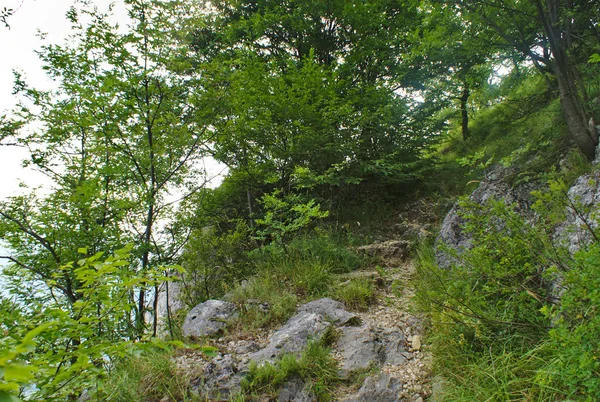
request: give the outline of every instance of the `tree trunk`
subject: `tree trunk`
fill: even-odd
[[[554,59],[553,71],[558,83],[562,110],[571,136],[582,153],[590,160],[594,158],[598,137],[596,132],[588,127],[586,115],[577,86],[574,68],[569,59],[568,54],[569,45],[568,40],[569,35],[562,31],[560,17],[562,4],[557,0],[547,0],[546,9],[540,0],[534,0],[536,7],[545,32],[548,38],[548,43]]]
[[[468,103],[468,99],[470,95],[468,84],[465,81],[460,101],[460,105],[462,120],[462,132],[463,140],[467,140],[470,136],[468,124],[469,120],[468,115],[468,111],[467,107]]]

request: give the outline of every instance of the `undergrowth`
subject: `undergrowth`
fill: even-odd
[[[172,350],[150,349],[139,355],[127,355],[115,364],[114,368],[111,372],[107,382],[103,388],[105,393],[101,396],[101,400],[120,402],[134,402],[159,401],[167,397],[171,400],[190,402],[203,400],[191,392],[189,378],[178,371],[172,358]]]
[[[566,174],[550,180],[548,189],[536,193],[537,202],[531,207],[536,213],[524,217],[517,207],[500,201],[489,201],[483,206],[464,199],[461,204],[463,228],[471,238],[469,246],[459,251],[442,247],[437,250],[455,258],[452,267],[444,269],[437,266],[435,252],[431,245],[421,246],[418,258],[417,301],[431,320],[429,340],[434,358],[434,371],[445,380],[439,400],[446,401],[600,401],[600,343],[597,336],[600,331],[600,317],[596,308],[600,303],[600,245],[594,219],[596,212],[585,209],[578,201],[568,197],[566,181],[571,182],[575,175]],[[580,229],[587,230],[591,243],[582,243],[579,250],[571,255],[554,234],[555,227],[565,221],[565,214],[570,208],[584,223]]]

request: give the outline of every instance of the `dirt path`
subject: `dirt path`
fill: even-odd
[[[416,313],[413,302],[414,292],[411,281],[415,271],[414,264],[409,260],[404,262],[400,260],[384,258],[383,262],[387,265],[382,276],[377,272],[362,272],[366,276],[375,276],[376,280],[383,281],[386,285],[381,287],[376,302],[366,312],[358,313],[364,325],[376,328],[380,331],[399,331],[404,335],[405,361],[394,363],[384,362],[380,369],[380,373],[384,373],[393,379],[398,379],[401,384],[400,400],[414,402],[427,400],[431,394],[430,373],[431,359],[426,346],[422,343],[423,323],[423,317]],[[366,394],[358,395],[356,389],[340,389],[339,400],[368,401]],[[342,360],[340,354],[336,353],[337,357]]]

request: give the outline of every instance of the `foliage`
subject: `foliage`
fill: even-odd
[[[170,400],[186,401],[198,401],[203,400],[191,393],[190,386],[190,378],[185,374],[178,371],[172,359],[173,352],[171,348],[151,348],[138,355],[127,355],[117,361],[104,387],[101,400],[108,400],[118,402],[160,400],[166,397]]]
[[[245,311],[238,320],[237,325],[250,330],[261,327],[269,327],[282,323],[293,314],[298,303],[324,297],[335,297],[336,282],[340,280],[334,274],[357,269],[361,266],[363,260],[354,252],[349,250],[346,243],[332,234],[321,230],[314,234],[305,234],[294,239],[285,248],[273,244],[251,252],[250,257],[254,265],[252,277],[235,286],[228,297]]]
[[[67,16],[72,29],[70,39],[65,45],[45,44],[38,53],[47,75],[58,84],[54,90],[45,91],[29,86],[22,75],[16,74],[14,90],[20,102],[13,114],[13,125],[24,126],[5,139],[27,146],[31,156],[23,163],[47,175],[52,187],[45,197],[33,193],[3,201],[0,216],[0,235],[9,245],[13,255],[5,257],[15,266],[16,279],[25,279],[24,288],[36,281],[44,281],[52,292],[60,292],[73,304],[80,297],[74,272],[64,272],[64,276],[51,282],[53,272],[76,258],[76,250],[82,244],[87,246],[91,256],[100,251],[114,251],[129,243],[135,245],[130,266],[133,271],[150,272],[158,266],[171,264],[190,232],[175,221],[176,211],[182,216],[186,215],[186,204],[167,198],[175,191],[184,198],[202,186],[198,167],[206,140],[204,121],[191,105],[198,94],[193,89],[194,77],[184,73],[186,66],[181,60],[181,26],[175,16],[189,15],[189,6],[180,3],[149,0],[126,1],[131,24],[125,31],[111,21],[110,12],[105,13],[85,2],[69,11]],[[145,332],[147,313],[155,310],[157,289],[138,288],[136,315],[139,335]],[[156,333],[157,317],[153,315],[152,329]],[[154,293],[153,301],[146,293]]]
[[[272,193],[262,197],[262,206],[265,211],[264,217],[255,221],[260,228],[257,232],[258,239],[265,241],[265,240],[270,239],[279,245],[285,246],[292,236],[301,230],[307,228],[317,220],[326,218],[329,214],[329,211],[322,211],[319,205],[313,200],[303,203],[300,195],[291,193],[284,196],[279,189]]]
[[[34,380],[37,368],[23,360],[23,355],[34,350],[36,345],[35,341],[35,337],[56,323],[48,322],[37,327],[27,332],[23,338],[18,341],[9,337],[5,337],[0,344],[0,371],[2,374],[0,381],[0,399],[4,401],[20,401],[14,394],[18,394],[20,387],[31,385]]]
[[[238,281],[248,276],[252,269],[247,250],[251,247],[250,230],[243,222],[238,222],[235,228],[219,234],[216,227],[208,227],[194,231],[185,247],[181,260],[182,266],[185,270],[182,281],[183,300],[189,307],[193,307],[203,301],[220,297],[228,291]]]
[[[295,312],[298,299],[296,295],[282,285],[278,276],[269,273],[265,271],[261,274],[257,275],[245,282],[236,286],[232,291],[229,297],[230,300],[240,306],[244,313],[240,315],[235,325],[251,330],[257,328],[274,326],[284,322]]]
[[[570,199],[564,182],[554,176],[547,189],[534,193],[538,200],[533,207],[537,215],[526,218],[503,202],[489,202],[484,206],[467,202],[462,202],[464,229],[473,237],[470,246],[454,256],[456,262],[449,270],[437,267],[432,249],[427,246],[420,251],[418,295],[422,307],[429,312],[432,322],[431,337],[436,368],[446,381],[444,393],[446,400],[574,400],[591,401],[600,398],[597,382],[599,345],[594,335],[600,328],[596,306],[600,300],[598,296],[598,244],[593,223],[583,221],[595,218],[596,211],[583,209],[577,200]],[[581,230],[590,230],[591,245],[581,244],[579,250],[571,255],[553,234],[556,225],[562,223],[568,209],[582,218]]]

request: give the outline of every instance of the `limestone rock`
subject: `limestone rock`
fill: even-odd
[[[565,222],[557,227],[555,233],[555,239],[561,244],[567,247],[571,253],[578,251],[581,247],[590,244],[593,239],[588,225],[593,229],[597,229],[597,214],[594,210],[600,208],[600,173],[582,175],[578,178],[568,191],[568,197],[575,208],[569,207],[567,210]]]
[[[376,376],[371,376],[366,379],[357,394],[343,399],[344,402],[398,402],[402,400],[400,394],[402,390],[402,384],[399,379],[392,377],[384,373],[382,373]]]
[[[311,402],[316,400],[315,396],[308,390],[307,385],[302,379],[296,377],[286,382],[281,388],[278,395],[277,402]]]
[[[359,320],[357,315],[349,312],[344,309],[344,304],[329,298],[324,298],[315,300],[308,303],[299,308],[299,313],[311,313],[318,314],[324,317],[329,321],[336,325],[344,325],[354,323]]]
[[[214,359],[205,367],[201,377],[196,382],[194,390],[213,401],[227,401],[231,399],[230,397],[239,391],[241,387],[241,380],[246,373],[246,366],[238,362],[230,355],[225,355]]]
[[[406,350],[404,336],[402,331],[378,328],[368,325],[364,325],[360,327],[345,327],[341,329],[342,334],[337,343],[337,349],[341,365],[340,372],[340,376],[346,377],[354,370],[367,368],[372,365],[379,366],[386,364],[398,365],[406,361],[409,354]]]
[[[325,332],[332,324],[325,319],[322,315],[316,313],[306,312],[300,312],[288,320],[286,324],[278,330],[270,337],[269,344],[263,349],[250,355],[249,358],[258,362],[273,361],[279,356],[285,353],[297,353],[303,350],[310,340],[318,341]]]
[[[516,210],[528,219],[534,216],[531,207],[533,200],[531,192],[540,188],[541,184],[536,182],[526,183],[511,188],[506,179],[517,173],[512,169],[496,165],[488,171],[478,187],[470,196],[470,200],[481,205],[485,205],[493,200],[502,200],[506,203],[515,205]],[[463,228],[465,221],[461,214],[460,206],[456,203],[445,217],[436,242],[436,263],[443,268],[448,268],[457,263],[456,259],[440,246],[444,245],[456,251],[459,255],[472,247],[472,239],[471,234],[465,232]]]
[[[404,260],[409,257],[414,243],[408,240],[390,240],[380,243],[376,243],[359,247],[358,250],[370,256],[376,256],[389,259],[394,258]]]
[[[398,365],[404,363],[410,355],[410,353],[406,351],[406,341],[403,332],[398,330],[383,329],[380,336],[383,342],[383,364]]]
[[[345,377],[355,370],[368,368],[372,363],[380,364],[382,360],[380,343],[371,327],[366,325],[359,327],[346,327],[342,329],[342,334],[337,343],[341,359],[340,376]]]
[[[200,337],[212,335],[217,333],[224,328],[231,319],[237,314],[236,307],[233,303],[217,300],[209,300],[198,305],[191,310],[186,317],[182,329],[184,337]]]
[[[419,335],[414,335],[412,338],[411,345],[413,350],[420,350],[421,348],[421,336]]]

